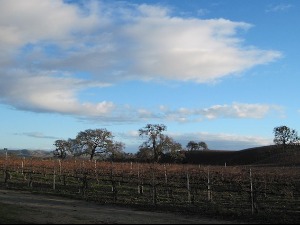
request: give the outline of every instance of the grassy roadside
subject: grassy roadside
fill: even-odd
[[[21,216],[25,214],[21,213],[25,210],[21,208],[23,207],[17,207],[19,206],[6,204],[0,202],[0,224],[26,224],[25,222],[21,220]]]

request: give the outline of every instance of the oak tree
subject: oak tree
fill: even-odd
[[[291,145],[297,143],[299,140],[299,138],[297,134],[297,131],[286,126],[278,126],[280,127],[275,127],[273,131],[274,131],[275,138],[274,139],[274,143],[278,145],[282,145],[283,147],[283,149],[285,149],[287,145]]]
[[[162,153],[162,144],[164,140],[165,136],[163,134],[164,130],[165,132],[167,128],[165,125],[161,124],[148,124],[143,128],[139,129],[139,135],[141,136],[145,136],[148,138],[140,147],[140,149],[144,148],[148,148],[152,150],[153,154],[153,160],[154,162],[158,162]]]

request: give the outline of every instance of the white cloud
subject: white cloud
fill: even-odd
[[[15,135],[27,136],[30,137],[44,139],[60,139],[60,138],[53,136],[46,135],[40,132],[24,132],[22,133],[16,133]]]
[[[161,111],[164,116],[162,117],[168,120],[182,122],[201,121],[204,119],[218,119],[222,118],[253,119],[259,119],[263,118],[273,111],[282,114],[282,107],[276,105],[260,104],[238,103],[235,102],[230,105],[227,104],[223,105],[214,105],[210,107],[206,108],[188,109],[190,108],[180,108],[175,110],[171,110],[164,106],[160,106]]]
[[[258,49],[245,47],[241,45],[242,40],[236,36],[238,29],[248,29],[251,25],[241,22],[233,22],[228,20],[222,19],[203,20],[197,19],[184,19],[165,15],[164,17],[148,17],[140,18],[136,23],[126,26],[124,30],[127,38],[134,43],[127,51],[133,63],[129,70],[133,74],[137,77],[145,79],[162,79],[181,80],[185,81],[192,80],[198,82],[208,82],[233,74],[243,71],[259,64],[263,64],[271,61],[279,57],[281,53],[274,51],[266,51]]]
[[[212,119],[220,117],[231,118],[251,118],[258,119],[262,118],[273,109],[277,109],[279,107],[278,106],[262,104],[250,104],[238,103],[234,103],[231,105],[217,105],[201,110],[201,112],[206,118],[211,119]]]
[[[62,1],[58,0],[45,0],[41,1],[37,0],[28,0],[24,1],[12,0],[1,0],[0,17],[0,49],[5,51],[0,54],[0,59],[4,57],[12,56],[17,53],[18,50],[27,44],[38,44],[42,42],[52,42],[60,46],[68,46],[76,44],[77,40],[74,40],[73,34],[85,32],[83,33],[91,32],[96,27],[101,25],[98,17],[94,13],[84,14],[76,7],[74,5],[66,4]]]
[[[266,116],[272,111],[281,112],[281,107],[276,105],[258,104],[235,103],[222,105],[216,105],[206,108],[186,108],[182,107],[172,110],[165,106],[161,105],[157,109],[135,108],[128,105],[116,105],[112,102],[104,101],[96,103],[79,101],[77,96],[84,90],[95,87],[100,88],[107,86],[109,84],[86,80],[73,78],[67,75],[57,74],[56,71],[31,72],[31,73],[16,69],[9,71],[0,71],[0,102],[11,106],[17,109],[38,112],[47,112],[71,115],[85,119],[91,119],[99,122],[108,121],[122,122],[152,120],[174,121],[181,122],[198,122],[207,119],[232,118],[241,118],[260,119]]]
[[[282,12],[287,11],[294,6],[290,4],[286,4],[282,3],[281,4],[275,5],[269,5],[267,9],[266,8],[266,12]]]
[[[147,80],[165,79],[204,82],[209,82],[233,74],[238,73],[257,65],[271,62],[282,55],[276,51],[260,49],[243,45],[242,40],[238,35],[238,29],[247,29],[252,26],[244,22],[236,22],[224,19],[204,19],[172,17],[169,8],[149,5],[109,4],[96,1],[84,2],[85,8],[81,9],[74,4],[70,4],[57,0],[29,0],[21,3],[14,0],[2,1],[0,12],[1,36],[0,41],[2,47],[8,51],[15,54],[26,45],[31,44],[33,49],[27,49],[26,54],[23,59],[23,65],[31,65],[31,59],[39,50],[38,63],[33,67],[73,71],[78,69],[93,73],[96,78],[102,80],[138,79]],[[55,47],[58,59],[49,56],[49,44]],[[1,58],[6,59],[4,53]]]
[[[252,26],[244,22],[236,22],[224,19],[212,19],[208,20],[193,18],[183,18],[171,16],[169,8],[159,6],[109,3],[98,1],[83,1],[80,7],[74,3],[69,4],[61,0],[29,0],[25,1],[13,0],[2,0],[0,11],[0,101],[18,109],[40,112],[49,112],[95,118],[109,118],[117,121],[145,119],[165,119],[183,121],[199,120],[203,118],[233,117],[244,118],[262,118],[272,107],[260,105],[243,105],[239,104],[216,106],[205,109],[183,109],[155,113],[146,109],[129,109],[104,100],[98,103],[86,102],[81,102],[78,97],[81,91],[94,87],[101,87],[107,84],[129,79],[142,80],[172,80],[202,82],[210,82],[232,74],[238,73],[257,65],[271,62],[282,55],[276,51],[259,49],[254,47],[245,46],[237,31],[248,29]],[[74,73],[79,71],[91,75],[89,80],[74,78]]]
[[[76,95],[80,90],[90,87],[97,87],[106,86],[104,84],[66,77],[57,77],[50,73],[52,72],[44,73],[30,74],[23,71],[16,70],[6,74],[2,73],[0,77],[0,102],[8,104],[18,109],[39,112],[51,112],[63,114],[82,116],[102,116],[111,112],[115,107],[113,103],[104,101],[95,104],[93,103],[81,103],[77,100]]]

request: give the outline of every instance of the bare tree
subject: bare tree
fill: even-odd
[[[191,151],[198,150],[198,146],[199,147],[197,142],[193,141],[189,141],[186,147],[189,151]]]
[[[54,156],[61,159],[65,159],[67,155],[67,154],[72,152],[72,144],[70,140],[70,138],[67,142],[67,140],[56,140],[54,144],[55,147],[56,145],[56,149],[53,152]]]
[[[94,129],[89,129],[78,133],[77,137],[76,138],[78,144],[78,148],[79,154],[85,154],[90,156],[90,160],[92,160],[93,159],[95,155],[108,153],[112,150],[113,142],[113,136],[111,132],[106,130],[107,129],[98,129],[92,130]]]
[[[283,147],[283,149],[285,149],[287,145],[291,145],[296,144],[299,140],[299,138],[297,134],[297,131],[286,126],[280,126],[274,128],[274,135],[275,133],[274,143],[278,145],[282,145]]]
[[[182,150],[182,148],[181,144],[174,141],[171,137],[167,136],[163,136],[162,139],[160,149],[161,147],[161,152],[165,154],[170,153],[177,152],[181,150]]]
[[[162,124],[147,124],[144,128],[140,129],[139,130],[139,135],[142,136],[147,136],[148,138],[148,140],[143,143],[140,147],[141,148],[150,148],[153,152],[153,158],[154,162],[158,162],[162,153],[162,149],[161,147],[164,139],[164,135],[161,133],[166,130],[166,126]]]
[[[203,142],[199,142],[198,144],[200,149],[201,148],[203,150],[208,150],[208,147],[206,143],[202,141]]]
[[[121,142],[115,142],[110,146],[109,147],[109,151],[107,152],[111,160],[114,161],[118,159],[120,159],[124,156],[124,152],[125,144]]]
[[[187,145],[188,146],[186,146],[189,151],[193,151],[204,150],[208,150],[208,147],[206,143],[202,141],[203,142],[198,142],[198,143],[194,141],[189,141]]]
[[[136,154],[136,158],[140,161],[144,162],[148,162],[148,163],[152,161],[153,161],[153,152],[150,148],[146,147],[140,147],[138,152]]]
[[[171,137],[167,136],[163,136],[162,138],[161,147],[160,145],[161,151],[165,156],[169,156],[171,161],[174,162],[181,162],[184,158],[184,154],[182,154],[182,145],[179,143],[173,140]]]

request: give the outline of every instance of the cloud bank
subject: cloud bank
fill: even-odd
[[[124,119],[117,109],[123,108],[105,100],[95,103],[79,101],[80,92],[95,87],[100,88],[110,85],[116,85],[121,81],[139,80],[148,81],[170,80],[203,83],[213,82],[227,76],[240,73],[255,66],[272,62],[281,56],[280,52],[272,50],[265,50],[243,44],[243,40],[240,36],[240,32],[250,29],[253,25],[243,22],[236,22],[221,18],[215,19],[183,18],[172,15],[172,11],[168,8],[156,5],[134,4],[123,2],[110,3],[99,1],[84,1],[79,4],[66,2],[61,0],[29,0],[25,1],[13,0],[1,0],[0,14],[0,102],[18,109],[40,112],[56,113],[94,118],[98,117],[119,120]],[[197,110],[185,109],[178,109],[176,114],[201,115],[206,118],[218,118],[222,113],[224,117],[259,118],[266,114],[272,107],[260,105],[241,105],[235,104],[230,106],[226,105]],[[140,118],[164,117],[172,119],[172,112],[163,112],[155,113],[142,109],[135,109],[135,113]],[[86,73],[86,77],[78,77],[78,73]]]

